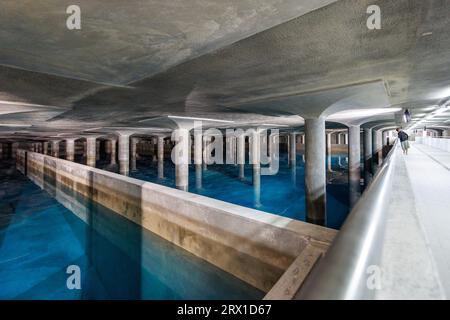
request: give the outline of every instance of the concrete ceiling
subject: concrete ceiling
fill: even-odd
[[[82,30],[70,31],[65,28],[65,9],[70,1],[5,1],[0,14],[0,122],[4,131],[7,125],[34,125],[29,131],[47,131],[53,128],[71,128],[74,132],[99,127],[171,127],[173,122],[156,120],[162,116],[177,115],[233,120],[232,126],[258,124],[266,122],[302,126],[303,118],[331,115],[342,110],[399,107],[426,116],[430,106],[439,104],[450,95],[450,18],[448,11],[450,0],[348,0],[332,1],[268,0],[116,1],[79,1],[82,12]],[[382,12],[382,30],[368,30],[366,8],[373,4],[379,5]],[[399,122],[401,113],[386,120]],[[446,125],[444,115],[435,125]]]

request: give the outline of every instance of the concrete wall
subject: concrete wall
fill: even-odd
[[[442,150],[450,152],[450,139],[446,138],[441,138],[425,137],[421,137],[417,136],[416,139],[417,142],[431,146]]]
[[[266,292],[270,290],[282,275],[307,246],[320,253],[326,250],[337,231],[310,224],[270,214],[147,182],[45,155],[21,150],[18,154],[18,163],[23,163],[27,157],[27,176],[37,184],[45,187],[46,181],[56,181],[56,186],[61,185],[79,193],[114,211],[169,241]]]

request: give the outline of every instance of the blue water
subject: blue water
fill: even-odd
[[[296,167],[294,171],[289,167],[286,153],[281,153],[279,171],[275,176],[261,175],[260,199],[255,198],[252,180],[252,165],[245,165],[245,179],[241,180],[238,175],[238,166],[232,165],[211,165],[202,171],[202,185],[200,189],[196,184],[195,166],[190,164],[189,181],[189,192],[198,194],[255,209],[299,220],[305,221],[305,199],[304,164],[302,155],[297,154]],[[327,172],[327,215],[325,225],[330,228],[339,229],[349,212],[348,165],[345,154],[333,154],[331,158],[331,172]],[[151,157],[140,157],[136,163],[136,170],[130,170],[129,175],[135,178],[175,188],[175,171],[174,166],[170,159],[164,162],[164,179],[158,179],[157,163],[151,160]],[[114,172],[118,172],[118,165],[110,165],[106,156],[101,160],[97,162],[97,167]]]
[[[10,163],[0,162],[0,275],[0,299],[259,299],[263,297],[263,293],[231,275],[196,257],[105,208],[86,199],[47,180],[44,191],[15,170]],[[81,271],[81,290],[68,290],[66,283],[68,276],[66,270],[69,265],[78,265]],[[65,208],[71,207],[72,211]]]

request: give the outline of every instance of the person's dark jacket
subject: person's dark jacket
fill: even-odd
[[[399,138],[401,142],[408,140],[409,137],[407,133],[403,131],[399,131],[401,132],[398,132],[398,138]]]

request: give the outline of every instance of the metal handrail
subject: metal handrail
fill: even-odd
[[[367,285],[371,270],[369,267],[379,265],[383,244],[385,224],[388,217],[387,210],[394,172],[393,162],[395,161],[397,143],[396,141],[370,184],[347,218],[343,226],[325,255],[316,265],[298,292],[295,298],[304,299],[330,299],[341,300],[372,299],[376,291],[372,287]]]

